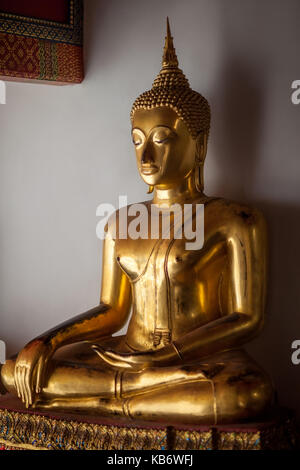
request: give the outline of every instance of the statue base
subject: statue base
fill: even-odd
[[[97,417],[32,410],[28,410],[16,399],[7,394],[0,398],[0,450],[134,450],[278,450],[282,449],[291,450],[297,448],[297,435],[294,414],[284,409],[275,409],[272,415],[259,422],[227,425],[205,426],[170,425],[166,424],[120,420],[113,421]]]

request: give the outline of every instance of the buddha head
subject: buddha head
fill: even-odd
[[[206,99],[200,94],[191,89],[188,81],[182,71],[178,67],[178,62],[171,35],[169,23],[167,18],[167,34],[165,41],[161,70],[154,82],[151,90],[145,92],[136,99],[131,109],[132,137],[135,148],[138,168],[142,178],[149,187],[149,193],[153,190],[154,186],[167,187],[178,184],[184,179],[190,178],[194,180],[195,186],[200,193],[203,189],[203,166],[207,149],[207,143],[210,125],[210,108]]]

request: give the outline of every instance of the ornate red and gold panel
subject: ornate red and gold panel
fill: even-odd
[[[6,80],[15,80],[19,81],[30,80],[41,80],[57,84],[80,83],[83,79],[83,0],[47,0],[42,2],[38,0],[0,0],[0,78]]]

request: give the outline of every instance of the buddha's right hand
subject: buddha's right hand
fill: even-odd
[[[43,339],[37,338],[26,345],[19,353],[16,360],[14,376],[16,389],[18,396],[25,404],[27,408],[34,403],[35,395],[41,392],[44,380],[46,368],[48,362],[54,352],[49,343]]]

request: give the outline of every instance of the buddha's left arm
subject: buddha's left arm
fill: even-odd
[[[266,280],[267,250],[267,238],[265,221],[262,215],[257,211],[251,211],[249,214],[242,212],[240,216],[235,216],[226,229],[224,236],[227,245],[229,289],[227,312],[221,317],[198,328],[178,339],[173,343],[183,359],[195,356],[199,357],[238,346],[248,341],[259,332],[263,325],[264,319]]]

